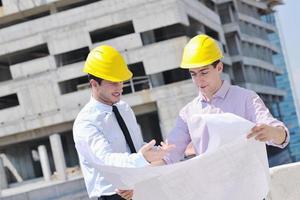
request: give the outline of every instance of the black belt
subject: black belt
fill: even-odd
[[[115,195],[106,196],[102,196],[97,199],[99,200],[124,200],[124,198],[123,198],[117,194],[113,194]]]

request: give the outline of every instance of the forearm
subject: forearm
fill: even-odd
[[[99,145],[99,149],[92,145],[90,147],[87,143],[83,142],[76,142],[75,146],[79,155],[80,155],[92,165],[98,166],[99,165],[107,165],[121,167],[142,167],[150,164],[146,161],[141,153],[136,153],[132,154],[126,153],[115,153],[109,148],[108,147],[104,148],[103,146]]]
[[[137,153],[130,154],[128,153],[107,153],[98,157],[99,160],[103,162],[104,165],[109,165],[119,167],[141,167],[149,165],[149,164],[142,154],[139,152]]]
[[[191,141],[191,139],[188,128],[187,124],[180,118],[182,117],[178,117],[176,121],[175,126],[169,134],[168,138],[167,139],[168,143],[171,144],[175,145],[175,148],[168,154],[164,158],[164,162],[168,164],[171,164],[179,161],[183,159],[184,157],[184,152],[187,146]]]

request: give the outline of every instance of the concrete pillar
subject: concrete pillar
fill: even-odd
[[[49,160],[47,152],[45,145],[42,145],[38,146],[38,151],[41,165],[44,179],[46,180],[44,181],[50,181],[51,179],[51,172],[50,167]]]
[[[231,5],[228,5],[229,13],[230,17],[230,21],[232,22],[236,22],[236,13],[234,13]]]
[[[1,157],[0,158],[0,191],[4,189],[8,188],[8,184],[6,175],[4,165],[4,163]]]
[[[61,138],[59,134],[54,134],[49,137],[50,139],[50,143],[52,151],[55,167],[58,177],[61,180],[65,180],[67,179],[66,170],[66,164],[65,160],[64,153],[61,141]]]
[[[236,34],[234,37],[234,41],[235,40],[234,42],[236,43],[238,52],[239,55],[243,54],[242,53],[242,49],[240,41],[237,36]]]

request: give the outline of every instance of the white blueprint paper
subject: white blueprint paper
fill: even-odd
[[[171,165],[155,167],[133,168],[124,168],[108,166],[99,166],[99,169],[105,178],[118,188],[123,189],[134,189],[134,200],[183,200],[181,199],[190,200],[198,199],[209,200],[258,200],[263,199],[267,195],[269,188],[269,174],[265,146],[264,144],[253,140],[247,140],[245,136],[255,124],[250,122],[232,114],[208,114],[199,116],[195,118],[195,124],[198,118],[205,121],[209,131],[210,142],[208,145],[207,152],[192,159]],[[196,127],[192,131],[197,131]]]

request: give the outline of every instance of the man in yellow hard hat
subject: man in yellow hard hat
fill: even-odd
[[[223,112],[229,112],[240,116],[257,124],[251,131],[247,137],[249,138],[254,137],[255,139],[276,147],[283,148],[288,144],[289,138],[289,134],[288,130],[283,123],[272,117],[270,113],[259,96],[253,91],[236,86],[230,85],[228,82],[221,79],[223,64],[220,60],[223,56],[220,48],[215,40],[207,35],[202,34],[196,36],[190,40],[184,49],[181,66],[181,68],[188,69],[194,83],[197,87],[199,91],[199,95],[193,100],[181,109],[174,128],[168,136],[168,140],[169,144],[175,144],[176,148],[171,151],[164,159],[167,164],[176,162],[182,159],[187,145],[192,141],[196,154],[200,154],[205,152],[209,141],[208,135],[203,132],[208,131],[204,129],[202,133],[197,133],[197,135],[191,135],[188,125],[189,121],[194,114],[208,113]]]
[[[169,147],[154,149],[155,139],[144,145],[140,130],[133,112],[128,104],[120,100],[123,89],[123,82],[128,80],[133,76],[128,68],[123,57],[117,50],[110,46],[104,45],[92,50],[87,57],[83,71],[88,74],[89,81],[91,88],[91,96],[90,100],[79,113],[74,123],[73,129],[73,133],[76,149],[78,153],[81,167],[89,197],[97,197],[102,200],[112,200],[131,199],[133,194],[132,190],[118,190],[101,176],[101,172],[97,169],[97,165],[108,165],[126,167],[140,167],[148,165],[152,162],[163,158],[168,151]]]

